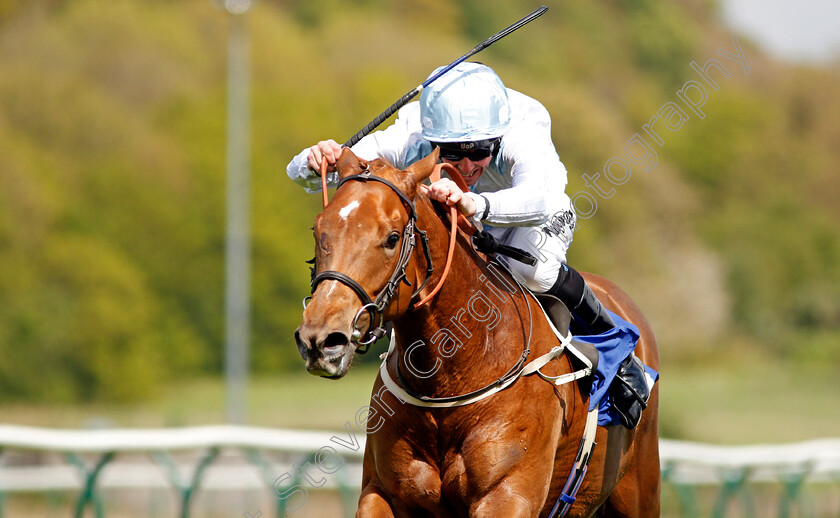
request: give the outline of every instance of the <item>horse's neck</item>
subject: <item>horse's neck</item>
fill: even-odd
[[[395,320],[395,326],[401,371],[414,389],[430,396],[448,395],[477,388],[476,383],[486,383],[504,374],[516,361],[522,353],[523,341],[527,339],[530,316],[522,295],[502,270],[494,265],[484,266],[483,260],[477,258],[467,242],[459,239],[447,280],[432,300],[424,306]],[[448,241],[440,221],[430,207],[418,206],[421,227],[429,229],[436,271],[443,268]]]

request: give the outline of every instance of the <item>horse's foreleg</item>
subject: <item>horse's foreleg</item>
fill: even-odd
[[[391,506],[378,489],[374,483],[369,483],[364,489],[360,498],[356,518],[394,518],[394,513]]]
[[[654,386],[648,408],[643,412],[642,420],[636,430],[627,470],[605,503],[602,511],[604,516],[641,518],[650,517],[660,517],[660,491],[661,487],[660,464],[658,449],[658,386]]]
[[[658,456],[655,460],[645,459],[630,467],[612,493],[605,502],[602,509],[602,515],[611,517],[642,518],[648,517],[652,518],[660,516],[660,494],[659,467],[652,464],[659,461]]]

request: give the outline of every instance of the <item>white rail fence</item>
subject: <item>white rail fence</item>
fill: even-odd
[[[15,493],[75,492],[75,516],[82,516],[89,506],[97,517],[106,515],[101,497],[103,491],[114,489],[174,489],[182,517],[188,517],[195,492],[265,491],[271,495],[277,517],[292,514],[306,504],[310,492],[327,489],[339,491],[348,511],[354,507],[361,481],[361,462],[365,438],[349,427],[340,433],[298,431],[236,426],[211,426],[169,429],[58,430],[0,424],[0,517],[4,517],[4,499]],[[756,516],[756,507],[750,488],[758,484],[776,484],[780,496],[775,506],[778,516],[840,516],[840,504],[836,510],[815,511],[809,503],[808,488],[820,485],[823,493],[840,494],[840,439],[826,439],[778,445],[719,446],[662,439],[659,446],[663,472],[663,492],[676,496],[682,516],[701,516],[698,491],[713,488],[714,503],[711,516],[724,516],[734,503],[745,516]]]

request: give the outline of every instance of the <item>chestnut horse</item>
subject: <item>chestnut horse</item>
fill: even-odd
[[[437,151],[402,172],[381,159],[365,163],[345,148],[336,166],[341,182],[332,201],[315,219],[316,262],[313,294],[294,337],[309,373],[337,380],[346,374],[360,342],[372,342],[383,333],[370,335],[379,318],[393,322],[397,345],[387,359],[387,373],[410,393],[441,400],[478,391],[509,377],[522,358],[533,359],[546,353],[559,342],[532,295],[510,288],[515,285],[473,248],[464,233],[458,234],[449,277],[427,304],[415,308],[416,302],[431,292],[440,277],[449,244],[446,212],[430,202],[416,187],[431,175],[438,159]],[[427,408],[406,403],[385,387],[381,375],[376,380],[367,417],[368,433],[357,517],[548,517],[575,462],[587,417],[590,383],[586,379],[558,386],[536,375],[521,376],[505,389],[472,404],[447,408]],[[658,385],[654,387],[640,423],[633,431],[620,426],[598,427],[587,474],[566,516],[584,517],[593,515],[637,517],[659,516],[660,472],[657,429]],[[639,328],[641,336],[634,353],[645,363],[658,371],[658,352],[653,333],[641,311],[625,293],[605,279],[587,273],[586,280],[609,309]],[[568,355],[561,355],[542,368],[543,374],[555,376],[576,370]]]

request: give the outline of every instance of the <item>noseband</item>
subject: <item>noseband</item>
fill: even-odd
[[[401,282],[411,286],[406,274],[406,268],[416,245],[416,234],[419,234],[427,265],[426,276],[423,282],[412,294],[412,299],[428,284],[433,272],[432,262],[427,233],[416,226],[417,216],[414,204],[397,186],[382,178],[375,176],[366,168],[362,173],[346,177],[339,182],[338,188],[348,181],[376,181],[387,186],[398,195],[407,208],[409,216],[408,221],[402,232],[401,247],[396,267],[389,280],[376,297],[372,298],[359,283],[344,273],[332,270],[323,271],[314,276],[311,283],[312,294],[323,280],[335,280],[352,289],[363,303],[353,320],[351,341],[357,344],[357,351],[361,354],[366,353],[370,345],[386,334],[383,324],[382,314],[389,305]],[[358,327],[359,318],[366,312],[370,315],[367,330],[363,333]]]

